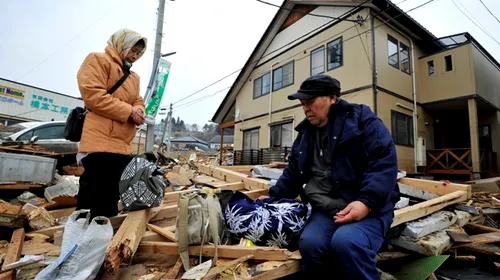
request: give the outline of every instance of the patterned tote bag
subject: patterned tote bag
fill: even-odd
[[[258,246],[268,246],[284,248],[294,246],[311,213],[311,208],[309,204],[297,200],[282,198],[281,199],[269,198],[261,200],[253,200],[241,192],[236,191],[229,201],[224,210],[224,216],[226,223],[226,228],[233,238],[245,238],[251,241]]]

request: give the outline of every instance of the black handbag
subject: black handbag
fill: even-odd
[[[70,113],[67,118],[65,127],[64,134],[65,139],[74,142],[79,142],[81,139],[82,132],[86,114],[86,113],[91,110],[78,106],[73,109]],[[128,77],[130,73],[129,69],[124,69],[125,74],[112,88],[108,90],[107,94],[113,94],[124,82]]]

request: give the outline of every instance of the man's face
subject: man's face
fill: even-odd
[[[137,45],[130,50],[124,60],[129,62],[132,63],[136,62],[140,56],[140,54],[142,51],[144,47],[145,46]]]
[[[330,105],[334,103],[336,99],[335,95],[331,97],[325,96],[319,96],[309,100],[301,100],[302,107],[307,118],[312,125],[316,126],[321,127],[327,124],[328,120],[328,116]]]

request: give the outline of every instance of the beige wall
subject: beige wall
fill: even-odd
[[[434,55],[422,58],[418,60],[418,69],[419,73],[417,81],[417,100],[421,103],[425,103],[453,98],[470,95],[476,93],[474,73],[472,69],[471,48],[471,43],[451,50],[441,52]],[[452,55],[453,70],[449,72],[445,72],[445,62],[444,57],[448,55]],[[434,61],[435,73],[431,76],[428,75],[427,62],[432,60]]]
[[[294,59],[294,84],[290,86],[286,87],[272,93],[272,111],[283,108],[295,105],[295,101],[289,101],[286,97],[297,90],[300,86],[301,82],[310,76],[310,52],[323,45],[326,47],[327,43],[341,37],[347,41],[343,43],[343,66],[326,73],[338,79],[341,83],[342,91],[344,91],[372,84],[371,73],[371,48],[369,43],[371,42],[371,33],[368,32],[360,37],[354,37],[358,35],[356,28],[352,28],[353,22],[340,22],[327,30],[300,44],[271,60],[256,68],[243,86],[236,99],[236,107],[240,112],[240,119],[248,118],[269,112],[269,95],[265,95],[259,98],[253,99],[253,80],[261,76],[270,70],[271,65],[277,61],[281,62],[273,68],[281,67]],[[370,24],[366,24],[358,27],[360,33],[370,29]],[[366,9],[357,13],[365,18],[368,14],[370,9]],[[363,42],[368,54],[368,58],[362,43]],[[341,31],[351,28],[344,32]]]
[[[410,41],[405,37],[391,27],[386,25],[380,25],[384,23],[376,18],[375,26],[379,26],[375,30],[376,59],[378,86],[382,87],[410,99],[413,99],[412,90],[412,76],[390,65],[388,61],[388,35],[390,35],[410,48]],[[411,69],[411,51],[410,53],[410,71]],[[420,54],[420,49],[415,52]]]
[[[470,45],[471,47],[474,66],[474,73],[476,88],[476,93],[484,98],[491,103],[500,108],[500,71],[495,64],[494,64],[485,56],[473,45]]]

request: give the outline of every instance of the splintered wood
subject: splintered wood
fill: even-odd
[[[118,231],[114,236],[106,252],[104,266],[107,274],[115,274],[122,263],[130,263],[144,234],[151,209],[129,212],[128,214]]]
[[[15,230],[12,236],[5,259],[3,263],[2,270],[5,269],[6,266],[19,260],[21,253],[24,240],[25,234],[24,228],[20,228]],[[15,279],[15,271],[7,271],[7,272],[0,274],[0,280],[11,280]]]

